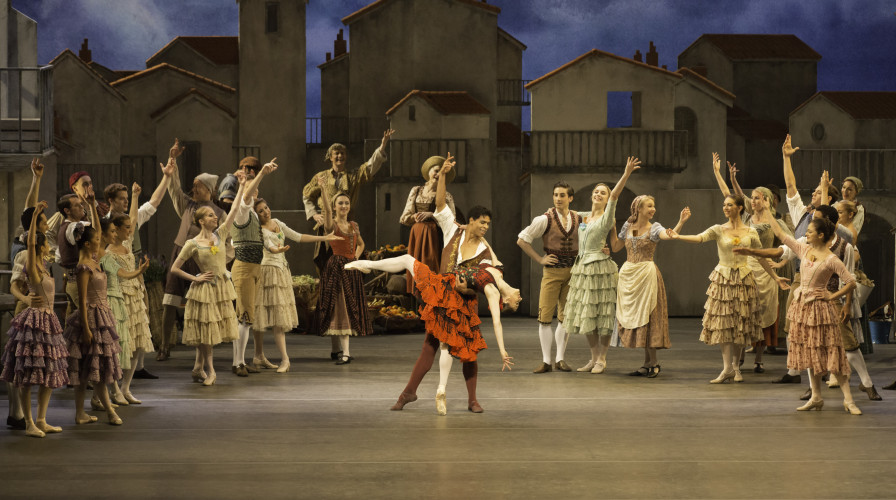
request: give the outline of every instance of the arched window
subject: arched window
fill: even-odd
[[[691,157],[697,156],[698,148],[698,125],[696,113],[691,108],[685,107],[676,107],[674,111],[674,130],[683,130],[688,132],[687,136],[688,156]]]

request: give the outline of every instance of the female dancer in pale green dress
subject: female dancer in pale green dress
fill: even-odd
[[[579,250],[571,272],[570,287],[566,304],[564,325],[569,333],[583,334],[587,337],[591,352],[591,360],[584,366],[577,370],[581,372],[602,373],[606,366],[606,357],[614,327],[617,277],[617,266],[604,251],[607,236],[615,224],[616,203],[630,175],[640,168],[640,161],[634,157],[629,157],[622,176],[611,192],[605,183],[598,183],[592,191],[592,211],[579,226]]]

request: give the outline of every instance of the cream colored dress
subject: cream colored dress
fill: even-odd
[[[216,244],[209,246],[200,245],[195,238],[187,241],[178,256],[178,260],[185,261],[193,258],[202,273],[209,272],[214,274],[213,280],[206,282],[192,282],[186,295],[187,302],[185,312],[183,342],[187,345],[196,345],[201,344],[216,345],[223,342],[229,342],[238,339],[237,321],[233,302],[237,297],[229,274],[226,269],[226,249],[224,243],[229,237],[230,226],[220,228],[214,233],[217,239]]]
[[[299,243],[302,239],[301,234],[291,229],[277,219],[271,219],[278,227],[278,231],[274,232],[262,227],[262,238],[264,246],[264,254],[261,264],[260,278],[256,296],[256,318],[253,328],[257,330],[263,330],[268,328],[279,327],[285,330],[290,330],[298,326],[298,318],[291,278],[290,270],[284,253],[273,253],[269,250],[286,245],[286,238]]]

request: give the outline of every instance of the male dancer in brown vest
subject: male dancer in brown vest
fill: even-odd
[[[556,369],[568,372],[572,370],[564,359],[568,336],[563,326],[565,304],[573,264],[578,252],[578,228],[583,219],[581,215],[569,209],[569,204],[573,199],[574,189],[563,181],[559,181],[553,186],[553,207],[544,214],[536,217],[529,226],[519,233],[517,243],[530,258],[544,267],[539,298],[539,334],[543,357],[543,363],[532,373],[543,373],[552,371],[551,356],[551,324],[556,309],[559,324],[553,335],[557,345],[556,360]],[[541,256],[533,249],[531,242],[538,237],[542,238],[545,255]]]
[[[474,206],[468,212],[468,223],[465,228],[457,224],[454,214],[446,205],[446,180],[440,176],[438,180],[435,200],[436,210],[433,216],[443,232],[444,247],[442,253],[439,274],[450,273],[461,267],[478,267],[480,263],[492,264],[490,251],[484,239],[491,222],[491,213],[486,207]],[[425,337],[421,353],[416,362],[409,381],[391,410],[402,410],[404,405],[417,400],[416,390],[426,373],[431,369],[436,353],[439,348],[439,341],[429,333]],[[469,411],[480,414],[483,410],[476,400],[476,390],[478,370],[478,362],[463,362],[463,373],[468,392]],[[449,153],[440,172],[444,170],[447,164],[455,165],[454,159]],[[469,300],[478,302],[478,296],[472,295]]]

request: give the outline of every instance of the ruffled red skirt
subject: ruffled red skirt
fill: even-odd
[[[463,362],[477,361],[477,353],[487,347],[479,328],[481,321],[478,315],[478,295],[464,296],[455,291],[455,275],[433,273],[429,267],[422,263],[414,262],[414,282],[424,304],[419,309],[421,319],[425,322],[426,330],[441,342],[447,344],[450,354]]]

